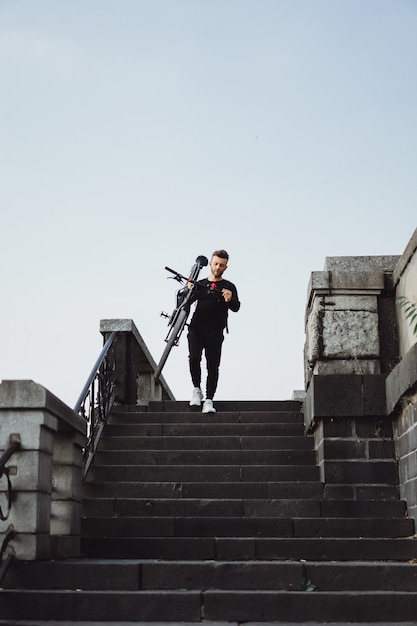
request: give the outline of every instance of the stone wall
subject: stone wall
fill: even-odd
[[[305,382],[307,388],[313,375],[344,374],[379,374],[394,364],[397,356],[397,345],[392,345],[392,337],[387,337],[379,323],[379,311],[385,299],[391,295],[392,300],[390,277],[399,259],[398,255],[381,257],[330,257],[326,259],[324,270],[320,272],[312,272],[308,290],[306,318],[305,369]],[[391,316],[395,315],[393,306]]]
[[[400,483],[400,496],[407,501],[408,514],[417,521],[417,337],[405,316],[404,309],[397,305],[397,311],[399,335],[399,349],[401,360],[388,376],[386,382],[387,413],[392,416]],[[417,230],[416,230],[395,269],[393,276],[396,297],[405,296],[411,302],[417,303]]]
[[[405,296],[412,302],[417,302],[417,229],[401,256],[360,257],[335,257],[327,258],[322,272],[313,272],[309,283],[306,313],[305,374],[306,398],[304,404],[306,431],[313,435],[326,496],[330,498],[394,498],[399,496],[407,501],[409,515],[417,519],[417,338],[405,317],[403,308],[398,305],[398,296]]]
[[[81,490],[82,482],[82,449],[85,444],[86,423],[83,419],[42,386],[28,380],[24,381],[3,381],[0,385],[0,452],[7,449],[12,440],[20,441],[20,449],[14,453],[8,463],[8,469],[13,492],[13,499],[7,519],[0,522],[0,544],[11,528],[17,533],[6,549],[21,559],[46,559],[60,557],[75,557],[80,555]],[[0,486],[0,499],[3,510],[7,510],[7,482],[3,480]]]

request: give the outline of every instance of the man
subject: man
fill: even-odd
[[[194,286],[194,292],[190,302],[198,302],[189,326],[188,338],[189,350],[189,363],[192,382],[194,386],[190,406],[202,406],[203,394],[201,390],[201,364],[202,354],[204,349],[207,367],[206,398],[203,404],[202,413],[209,413],[217,411],[213,405],[213,398],[217,387],[224,329],[227,328],[228,309],[237,313],[240,307],[236,286],[222,277],[227,267],[229,256],[225,250],[216,250],[213,254],[209,265],[211,272],[207,279],[200,280]],[[193,285],[189,284],[189,288],[193,288]]]

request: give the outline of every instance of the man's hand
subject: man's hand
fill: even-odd
[[[232,297],[232,293],[230,290],[226,289],[222,289],[222,295],[226,303],[230,302]]]

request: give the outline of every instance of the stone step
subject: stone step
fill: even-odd
[[[16,620],[12,619],[4,620],[0,619],[0,626],[70,626],[75,623],[64,620],[54,620],[53,624],[48,620]],[[77,626],[132,626],[132,622],[110,621],[92,621],[80,620],[76,622]],[[336,622],[312,622],[310,620],[307,622],[301,621],[293,622],[285,621],[274,622],[274,626],[294,626],[295,623],[298,626],[334,626]],[[387,626],[387,622],[344,622],[338,622],[336,626]],[[184,626],[184,622],[164,622],[159,620],[156,626]],[[415,622],[394,622],[390,620],[388,626],[415,626]],[[217,620],[214,626],[239,626],[238,622],[222,622]],[[146,621],[135,621],[133,626],[149,626],[150,622]],[[204,623],[204,619],[202,622],[187,622],[187,626],[200,626]],[[247,622],[247,626],[259,626],[259,622]]]
[[[0,596],[0,613],[3,619],[26,619],[118,621],[173,621],[196,622],[206,621],[249,622],[285,622],[289,619],[296,622],[311,621],[345,621],[347,616],[352,622],[368,621],[391,623],[400,620],[412,622],[417,614],[417,592],[357,591],[346,592],[294,591],[238,591],[234,590],[158,591],[38,591],[4,590]]]
[[[376,485],[380,484],[395,485],[398,483],[398,466],[396,460],[394,458],[385,460],[368,462],[367,460],[325,461],[326,475],[326,482],[330,484],[372,484]]]
[[[404,501],[367,501],[324,501],[309,499],[224,499],[218,498],[212,499],[190,498],[98,498],[84,498],[82,505],[82,516],[87,517],[162,517],[166,516],[179,517],[212,516],[229,517],[286,517],[353,518],[369,517],[398,519],[404,516],[406,508]]]
[[[407,519],[360,518],[297,518],[257,517],[251,518],[231,517],[193,517],[179,518],[167,517],[90,517],[82,519],[82,536],[87,537],[197,537],[201,536],[226,537],[310,537],[331,538],[378,537],[408,537],[414,533],[414,521]]]
[[[0,626],[70,626],[75,623],[64,620],[54,620],[53,624],[48,620],[16,620],[12,619],[4,620],[0,619]],[[80,620],[76,622],[77,626],[132,626],[132,621],[127,622],[118,620],[116,622],[110,621],[92,621]],[[312,622],[310,621],[306,622],[302,621],[292,622],[286,621],[274,622],[274,626],[294,626],[295,623],[298,626],[334,626],[336,622]],[[387,626],[387,622],[337,622],[337,626]],[[184,622],[166,622],[158,621],[157,626],[184,626]],[[389,626],[415,626],[415,622],[394,622],[390,620]],[[217,620],[214,626],[239,626],[238,622],[222,622]],[[149,621],[135,621],[133,626],[149,626]],[[187,622],[187,626],[201,626],[203,622]],[[246,626],[259,626],[259,622],[248,622]]]
[[[231,537],[117,537],[83,537],[81,541],[82,553],[85,557],[96,558],[123,559],[166,559],[175,560],[216,559],[233,561],[240,560],[288,560],[337,561],[407,561],[417,559],[417,541],[412,538],[323,538]]]
[[[313,450],[313,443],[312,438],[292,436],[272,437],[254,436],[250,437],[230,436],[214,436],[203,438],[199,436],[177,437],[173,436],[169,437],[148,436],[138,437],[109,436],[106,430],[99,446],[99,450],[202,450],[206,449],[217,450]]]
[[[217,499],[155,499],[151,498],[141,499],[133,499],[92,498],[83,501],[82,512],[83,517],[103,517],[107,518],[118,517],[213,517],[284,517],[297,516],[320,517],[320,502],[316,500],[287,499],[283,500],[265,500],[261,499],[247,500],[231,499],[227,500]]]
[[[257,411],[253,412],[235,411],[208,413],[202,413],[201,410],[195,407],[191,407],[187,411],[181,412],[122,412],[112,413],[109,417],[108,424],[121,424],[160,423],[191,423],[195,424],[230,423],[294,423],[303,424],[303,415],[298,411]]]
[[[104,621],[174,621],[201,621],[201,591],[100,591],[20,590],[3,590],[0,596],[0,614],[3,619],[40,619],[53,621],[58,620],[64,620],[76,622],[81,620]]]
[[[17,561],[6,579],[4,589],[15,589],[122,590],[228,589],[245,590],[305,590],[308,586],[315,591],[369,591],[373,590],[400,591],[417,591],[417,569],[414,563],[335,563],[283,561],[279,562],[267,561],[172,561],[131,559],[127,560],[79,559],[78,560],[37,562]]]
[[[164,482],[168,481],[185,482],[246,482],[269,481],[280,482],[285,480],[306,482],[319,480],[319,470],[317,466],[305,465],[292,466],[282,465],[225,465],[221,466],[195,465],[171,465],[159,466],[155,465],[141,466],[132,465],[114,466],[102,466],[95,464],[89,474],[89,481],[144,482]]]
[[[106,436],[143,437],[149,436],[186,437],[191,436],[202,437],[253,436],[273,437],[290,436],[304,436],[304,426],[299,423],[226,423],[222,422],[218,423],[170,423],[157,422],[153,423],[127,424],[110,424],[106,425]]]
[[[227,499],[258,498],[321,499],[323,495],[323,484],[318,482],[209,482],[91,482],[88,477],[83,487],[83,494],[86,499],[95,497],[136,498],[154,497],[161,498],[218,498]]]
[[[389,623],[400,620],[414,620],[417,608],[417,592],[357,591],[347,592],[337,592],[235,591],[208,590],[203,593],[204,611],[204,618],[209,621],[226,620],[242,622],[255,621],[259,622],[295,621],[317,620],[338,622],[345,621],[346,617],[352,621],[378,621]]]
[[[234,412],[238,411],[249,412],[266,411],[289,412],[299,412],[303,404],[299,401],[288,400],[280,401],[221,401],[215,400],[215,405],[218,412]],[[185,412],[190,411],[189,400],[181,401],[175,401],[165,400],[163,401],[152,401],[149,403],[148,412]],[[138,410],[136,406],[125,407],[118,408],[123,412],[129,409],[133,411]]]
[[[251,464],[258,465],[315,465],[315,455],[313,451],[305,451],[289,450],[281,451],[245,450],[161,450],[124,450],[99,450],[95,457],[95,466],[112,465],[135,465],[139,466],[162,465],[245,465]]]

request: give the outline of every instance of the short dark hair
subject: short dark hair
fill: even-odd
[[[218,250],[217,250],[212,253],[212,259],[215,255],[216,256],[220,258],[228,260],[229,258],[229,256],[226,250],[222,249]]]

